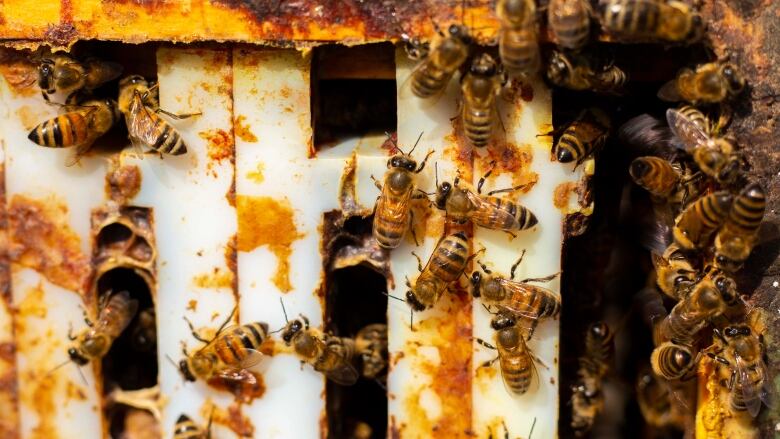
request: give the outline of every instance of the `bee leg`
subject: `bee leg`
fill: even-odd
[[[521,283],[534,282],[547,282],[554,279],[560,275],[560,272],[559,272],[548,276],[540,278],[528,278],[521,281]]]
[[[76,338],[77,337],[73,335],[73,330],[72,323],[69,323],[69,327],[68,331],[67,336],[69,340],[74,341]]]
[[[533,359],[533,360],[546,369],[550,369],[540,358],[533,354],[531,354],[529,353]]]
[[[416,234],[414,227],[414,216],[413,212],[410,212],[409,227],[416,246],[420,245],[418,240]]]
[[[503,189],[499,189],[488,192],[487,196],[491,196],[498,193],[513,192],[518,190],[525,189],[525,188],[533,185],[535,183],[526,183],[524,184],[518,185],[516,186]]]
[[[504,439],[510,439],[509,432],[504,420],[502,418],[502,426],[504,430]]]
[[[426,163],[428,159],[434,152],[433,150],[430,150],[426,155],[425,157],[415,172],[416,173],[420,173],[425,167]]]
[[[496,350],[496,347],[491,344],[480,338],[475,338],[474,340],[481,345],[487,348],[492,350]],[[490,362],[495,361],[495,359],[494,359]],[[496,359],[498,358],[497,356]]]
[[[510,280],[514,280],[517,268],[520,264],[521,263],[526,252],[526,249],[523,249],[520,256],[516,262],[511,266],[510,275]]]
[[[202,112],[178,114],[166,111],[166,110],[159,108],[155,110],[157,113],[161,113],[166,115],[177,120],[181,120],[196,116],[202,115]]]
[[[482,187],[485,181],[491,174],[495,166],[495,161],[491,161],[490,165],[490,169],[480,178],[478,182],[477,189],[478,194],[481,194]]]
[[[422,263],[420,258],[415,252],[411,252],[412,255],[417,259],[418,263],[418,271],[422,272],[423,270],[423,268]]]
[[[190,320],[185,316],[183,316],[183,318],[187,323],[191,331],[192,336],[197,340],[206,344],[210,343],[213,340],[208,340],[200,336],[195,329],[194,326]]]
[[[537,420],[537,419],[535,416],[528,436],[528,439],[531,439],[533,433]]]
[[[370,177],[374,183],[378,190],[382,191],[382,185],[372,174]]]

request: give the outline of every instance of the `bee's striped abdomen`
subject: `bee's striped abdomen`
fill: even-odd
[[[48,147],[57,148],[74,146],[83,143],[89,139],[88,122],[84,116],[79,112],[69,112],[43,122],[37,126],[29,133],[28,138],[39,145]]]
[[[730,227],[734,227],[748,233],[753,233],[758,229],[763,218],[766,206],[766,197],[763,189],[759,184],[755,183],[749,186],[736,197],[728,216],[727,223]]]
[[[215,351],[220,360],[227,365],[238,365],[254,351],[258,350],[260,346],[267,337],[267,328],[260,323],[256,322],[234,327],[229,329],[215,341]]]
[[[458,233],[449,236],[442,240],[434,250],[428,265],[428,268],[433,276],[447,283],[456,281],[465,269],[466,262],[468,258],[469,246],[464,234]]]
[[[487,145],[491,135],[494,115],[491,107],[480,108],[470,105],[464,105],[463,113],[464,131],[467,138],[475,147],[483,147]]]
[[[532,359],[524,352],[501,352],[499,360],[503,379],[508,389],[513,393],[517,395],[521,395],[527,392],[530,387],[533,376],[533,367],[531,363]]]
[[[187,415],[181,415],[176,422],[174,429],[173,439],[204,439],[204,434],[200,427],[195,424]]]
[[[540,67],[540,59],[539,48],[535,29],[531,25],[527,28],[523,29],[505,29],[501,31],[499,38],[499,54],[502,62],[507,71],[513,75],[534,73]]]

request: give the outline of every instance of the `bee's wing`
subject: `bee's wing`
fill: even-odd
[[[346,386],[350,386],[355,384],[359,377],[358,371],[349,363],[343,357],[339,356],[332,368],[322,371],[325,376],[332,381],[338,384]]]
[[[667,121],[672,132],[676,136],[680,143],[681,148],[690,151],[699,146],[707,144],[709,137],[703,129],[689,118],[679,111],[675,109],[668,109],[666,113]]]
[[[475,208],[470,211],[468,215],[472,222],[485,227],[490,224],[512,224],[512,229],[520,228],[517,219],[505,210],[497,209],[494,205],[490,203],[483,197],[469,189],[467,192],[469,200]]]
[[[257,350],[249,348],[243,348],[242,351],[247,354],[245,358],[239,363],[239,367],[243,369],[249,369],[255,366],[260,363],[263,359],[265,355],[261,352]]]
[[[93,328],[99,332],[105,332],[115,338],[121,334],[136,314],[139,304],[136,299],[131,299],[127,291],[114,292],[114,296],[122,296],[124,301],[127,303],[127,308],[123,310],[119,310],[111,306],[107,306],[101,309],[98,318]],[[111,298],[109,298],[108,304],[111,305]]]
[[[428,109],[436,105],[444,94],[454,74],[449,75],[449,77],[443,80],[441,88],[432,96],[424,98],[416,95],[413,90],[412,84],[414,76],[418,74],[424,74],[425,70],[430,68],[430,67],[426,59],[422,59],[402,82],[398,92],[399,97],[406,100],[411,99],[419,100],[421,108]]]
[[[679,90],[677,86],[677,80],[676,78],[664,83],[657,93],[657,97],[663,101],[672,102],[677,102],[682,100]]]
[[[136,90],[129,109],[130,117],[126,118],[128,133],[134,145],[138,142],[144,146],[149,147],[154,144],[157,139],[157,116],[152,114],[144,104],[140,95]]]
[[[548,289],[526,283],[519,282],[499,277],[498,281],[509,293],[509,297],[497,306],[516,315],[533,320],[538,320],[539,316],[537,312],[529,309],[524,298],[538,294],[555,294]]]
[[[760,411],[761,405],[761,400],[757,394],[757,390],[753,382],[751,382],[748,368],[743,359],[737,354],[735,358],[737,376],[734,388],[732,388],[732,392],[742,391],[742,396],[747,410],[752,417],[756,417]]]
[[[79,163],[83,155],[85,155],[91,148],[94,143],[95,139],[91,138],[82,144],[77,146],[74,150],[72,154],[67,158],[65,163],[66,167],[71,167]]]
[[[766,368],[766,365],[762,359],[759,366],[762,377],[762,386],[759,392],[759,398],[767,407],[772,408],[776,407],[774,396],[774,390]]]

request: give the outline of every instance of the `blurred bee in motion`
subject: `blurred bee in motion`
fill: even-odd
[[[526,184],[508,188],[490,191],[486,196],[482,195],[482,187],[486,178],[492,173],[492,167],[479,181],[476,192],[471,188],[461,184],[460,178],[456,177],[452,184],[446,181],[439,185],[437,176],[437,188],[435,204],[438,209],[445,211],[448,219],[460,224],[470,221],[476,225],[485,228],[510,232],[530,229],[538,223],[536,216],[527,208],[517,203],[501,198],[491,196],[494,194],[519,190],[526,188]]]
[[[122,66],[116,63],[103,61],[93,58],[89,58],[82,62],[76,60],[70,56],[62,53],[40,56],[38,70],[38,84],[42,92],[43,97],[47,102],[50,100],[49,95],[56,93],[65,93],[69,98],[65,101],[70,103],[72,97],[78,92],[82,90],[89,92],[112,80],[118,78],[122,72]]]
[[[560,137],[553,147],[553,153],[559,162],[564,163],[576,162],[577,166],[605,144],[611,127],[611,122],[609,116],[598,108],[588,108],[580,113],[575,120],[565,127]],[[547,134],[552,136],[555,131]]]
[[[701,16],[686,3],[682,1],[672,0],[667,1],[657,0],[600,0],[598,8],[602,26],[605,32],[619,40],[630,42],[653,41],[661,41],[683,43],[692,43],[697,41],[703,36],[704,26]]]
[[[728,214],[734,197],[726,191],[722,191],[703,196],[692,203],[677,217],[673,230],[674,241],[682,250],[692,250],[706,247],[712,234],[725,220]]]
[[[496,101],[496,97],[500,91],[502,82],[498,73],[495,61],[489,54],[483,53],[474,60],[468,72],[462,82],[462,97],[463,101],[461,114],[465,136],[474,147],[483,147],[488,144],[495,124],[499,117]]]
[[[691,112],[685,112],[670,108],[667,112],[667,118],[670,128],[680,143],[680,146],[692,155],[694,161],[703,173],[721,183],[727,184],[733,182],[738,176],[741,168],[739,159],[736,153],[736,148],[731,139],[723,137],[712,137],[708,127],[701,127],[702,121],[698,118],[691,117]]]
[[[591,8],[588,0],[551,0],[548,5],[548,25],[558,43],[558,46],[565,49],[576,50],[581,49],[588,41],[590,30],[590,20]]]
[[[594,57],[583,54],[568,54],[558,51],[553,51],[546,72],[546,76],[553,85],[577,91],[583,91],[588,90],[600,93],[608,93],[619,94],[628,80],[627,74],[620,68],[610,63],[605,63],[592,59]]]
[[[714,265],[719,268],[732,273],[738,271],[750,254],[757,240],[757,233],[766,208],[766,195],[760,184],[754,183],[744,188],[735,199],[727,218],[725,222],[718,232],[715,239],[715,250]]]
[[[531,353],[526,343],[523,330],[519,327],[514,317],[498,314],[491,322],[491,327],[496,331],[494,335],[496,346],[478,338],[474,340],[486,347],[498,351],[497,357],[484,363],[479,367],[489,367],[498,359],[505,386],[509,392],[515,395],[523,395],[528,391],[533,381],[539,378],[534,361],[542,362]]]
[[[496,14],[500,22],[499,39],[498,43],[501,62],[508,75],[513,78],[525,78],[533,75],[538,71],[541,64],[541,60],[538,41],[538,32],[536,26],[536,6],[534,0],[498,0],[496,4]]]
[[[415,311],[422,311],[428,308],[433,307],[450,284],[456,282],[463,273],[468,263],[475,255],[469,256],[469,243],[463,231],[448,235],[439,240],[424,268],[420,259],[416,254],[412,253],[418,260],[418,268],[420,274],[413,285],[407,280],[407,285],[410,289],[406,294],[406,300],[409,306]]]
[[[183,377],[190,382],[199,379],[206,381],[215,378],[231,381],[242,381],[255,379],[245,371],[262,361],[263,355],[259,350],[261,346],[268,337],[268,325],[263,322],[255,322],[242,325],[235,325],[225,328],[235,313],[235,308],[219,328],[212,339],[204,339],[199,335],[190,321],[184,317],[194,338],[205,345],[190,356],[183,345],[182,348],[185,359],[180,360],[179,369]]]
[[[388,170],[385,175],[383,185],[374,180],[377,187],[381,192],[375,205],[372,234],[380,247],[393,249],[399,246],[412,224],[411,201],[415,187],[414,174],[420,173],[424,169],[426,162],[432,151],[428,153],[418,168],[416,161],[410,157],[422,137],[422,132],[409,153],[405,153],[395,146],[400,152],[389,159],[387,163]]]
[[[388,362],[388,329],[386,324],[370,324],[359,330],[354,339],[355,351],[362,359],[362,377],[370,379],[376,379],[384,380],[381,376],[386,370]]]
[[[663,100],[672,102],[683,101],[695,104],[702,103],[708,104],[719,103],[736,96],[744,90],[745,82],[744,77],[733,64],[716,62],[698,65],[694,69],[686,68],[681,70],[674,79],[664,84],[658,92],[658,97]]]
[[[655,374],[648,371],[642,371],[638,377],[636,387],[637,402],[641,413],[644,419],[648,424],[657,428],[662,428],[670,426],[675,426],[679,429],[683,429],[685,420],[673,406],[673,391],[670,387],[669,383],[661,380]]]
[[[156,317],[155,312],[153,307],[149,307],[139,312],[137,322],[132,332],[131,343],[136,350],[142,352],[153,352],[155,349],[157,344]]]
[[[70,166],[78,162],[82,155],[88,151],[96,140],[110,130],[121,117],[114,100],[106,99],[104,100],[91,100],[78,105],[68,105],[64,106],[67,112],[45,121],[33,128],[28,135],[28,139],[41,146],[53,148],[62,148],[73,147],[76,151],[66,164]]]
[[[152,86],[144,79],[136,75],[124,78],[120,82],[119,109],[124,114],[129,136],[132,144],[141,150],[145,147],[161,153],[173,155],[181,155],[187,153],[187,148],[178,131],[166,121],[160,117],[158,113],[162,113],[175,119],[183,119],[198,115],[201,113],[181,114],[174,114],[159,108],[159,103],[156,96],[156,84]]]
[[[125,329],[136,314],[138,307],[138,300],[130,298],[129,292],[125,291],[114,293],[108,292],[103,295],[97,321],[93,323],[85,315],[85,321],[88,327],[76,336],[69,331],[68,338],[76,343],[68,349],[68,354],[72,362],[78,365],[85,365],[92,360],[98,360],[107,354],[114,341]]]
[[[722,378],[721,382],[729,391],[729,404],[732,411],[737,412],[747,411],[751,416],[756,417],[760,410],[762,401],[768,406],[772,406],[772,384],[769,378],[764,358],[765,354],[762,332],[765,328],[750,328],[757,325],[757,311],[753,311],[748,315],[746,324],[733,325],[726,328],[722,331],[714,328],[715,342],[711,351],[706,352],[708,356],[722,365],[719,369],[719,374]]]
[[[211,419],[209,419],[209,423],[205,430],[194,422],[190,417],[185,414],[181,414],[177,420],[174,429],[173,439],[210,439],[211,437],[210,431],[211,425]]]
[[[466,60],[469,54],[472,39],[467,28],[463,25],[453,24],[448,28],[448,35],[445,35],[436,25],[437,37],[433,42],[429,50],[418,42],[414,40],[407,39],[407,53],[412,52],[415,56],[423,58],[420,63],[411,74],[411,90],[418,98],[430,98],[443,92],[454,74]]]
[[[670,380],[682,379],[687,377],[694,371],[699,359],[698,353],[695,353],[691,346],[679,344],[667,341],[660,344],[653,351],[650,359],[653,370],[656,375],[665,379]]]
[[[529,284],[529,282],[547,282],[557,277],[558,273],[542,278],[531,278],[518,281],[514,281],[516,269],[522,261],[526,250],[523,250],[519,259],[511,268],[509,279],[496,275],[483,264],[479,264],[482,271],[474,271],[471,276],[472,290],[473,297],[480,298],[483,304],[489,308],[495,306],[499,313],[516,317],[518,321],[529,324],[527,337],[530,339],[540,319],[555,318],[559,315],[561,307],[560,298],[550,290]]]
[[[602,390],[604,378],[610,370],[614,354],[614,334],[604,322],[597,322],[590,325],[587,331],[585,341],[585,353],[579,360],[578,381],[572,388],[571,404],[572,408],[572,419],[571,424],[576,436],[580,437],[587,434],[593,427],[595,420],[604,409],[604,396]]]
[[[666,199],[670,197],[674,193],[682,179],[679,169],[675,164],[661,158],[652,156],[645,156],[634,159],[629,168],[629,172],[634,182],[655,197]]]
[[[282,338],[286,346],[291,346],[301,361],[312,365],[315,371],[321,372],[329,379],[338,384],[346,386],[355,384],[359,376],[358,372],[351,363],[354,353],[354,345],[351,340],[338,337],[331,337],[309,328],[309,319],[301,315],[299,319],[290,320],[282,330]]]

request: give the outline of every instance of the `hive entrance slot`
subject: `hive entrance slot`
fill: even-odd
[[[325,302],[325,331],[335,335],[345,337],[353,337],[368,324],[387,324],[387,278],[372,263],[380,262],[375,259],[369,264],[372,218],[351,217],[340,223],[341,211],[325,214],[325,224],[341,224],[326,227],[324,237],[329,244],[326,257]],[[354,386],[341,386],[328,380],[326,389],[327,401],[328,437],[333,438],[351,437],[358,425],[369,426],[373,433],[371,437],[383,437],[387,427],[387,396],[383,379],[386,369],[378,379],[360,378]],[[355,361],[358,371],[362,370],[360,358]]]
[[[311,87],[312,122],[314,137],[314,147],[318,151],[346,140],[372,134],[381,134],[395,131],[397,121],[396,88],[394,56],[395,52],[394,45],[387,43],[382,43],[355,47],[333,46],[323,46],[315,48],[312,62]]]

